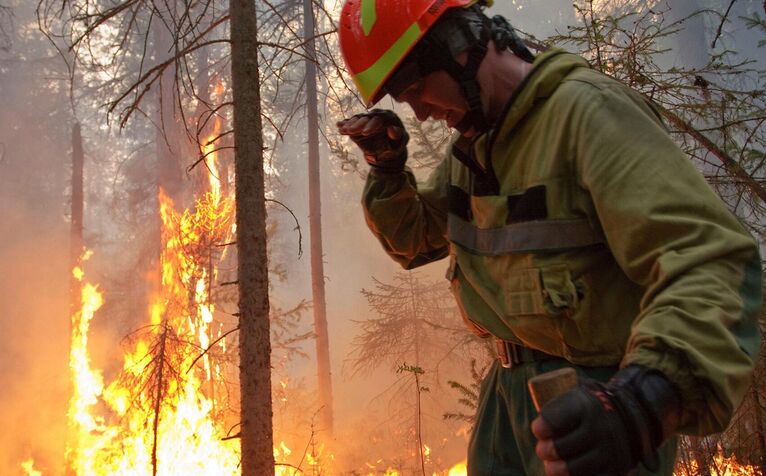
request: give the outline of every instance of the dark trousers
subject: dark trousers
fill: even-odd
[[[536,375],[567,366],[574,366],[579,376],[605,382],[617,371],[617,367],[581,367],[575,366],[563,359],[551,359],[515,365],[512,369],[503,368],[496,359],[482,384],[474,427],[468,450],[468,476],[541,476],[545,474],[541,460],[535,454],[536,440],[530,429],[531,423],[538,415],[527,389],[527,381]],[[651,473],[642,466],[631,472],[631,476],[644,476],[653,475],[672,476],[676,456],[677,438],[672,438],[660,448],[660,470]]]

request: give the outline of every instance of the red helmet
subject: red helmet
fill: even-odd
[[[346,0],[341,13],[339,30],[340,49],[347,67],[363,99],[368,107],[376,103],[383,95],[381,88],[400,63],[437,20],[446,10],[457,7],[468,7],[479,0]]]

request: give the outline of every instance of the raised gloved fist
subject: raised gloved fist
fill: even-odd
[[[407,159],[407,145],[409,137],[400,118],[391,110],[373,109],[366,113],[358,114],[338,122],[337,126],[340,133],[349,136],[351,140],[357,144],[362,151],[366,160],[373,168],[387,172],[399,172],[403,169]]]
[[[606,384],[590,380],[581,381],[578,387],[550,401],[541,408],[540,415],[532,424],[532,431],[538,439],[536,452],[543,461],[548,475],[588,476],[625,473],[642,462],[651,472],[658,469],[657,449],[677,428],[680,415],[680,401],[676,389],[662,373],[655,369],[634,365],[622,369]]]

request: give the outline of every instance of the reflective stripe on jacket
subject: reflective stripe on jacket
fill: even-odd
[[[453,145],[453,154],[439,165],[424,184],[417,184],[410,170],[397,174],[370,172],[362,198],[367,222],[388,253],[407,270],[449,256],[448,277],[465,319],[481,334],[491,334],[588,366],[638,363],[662,370],[680,389],[684,404],[683,431],[702,435],[724,429],[748,387],[759,345],[757,323],[761,302],[761,265],[756,243],[667,134],[656,111],[638,94],[618,82],[591,70],[580,57],[558,51],[542,54],[505,109],[501,125],[471,142],[461,138]]]

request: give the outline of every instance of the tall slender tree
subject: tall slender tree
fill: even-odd
[[[308,173],[311,270],[313,305],[316,340],[317,368],[321,425],[325,431],[333,432],[333,411],[332,386],[325,290],[322,236],[319,149],[318,130],[319,132],[317,85],[314,12],[312,0],[303,0],[305,50],[306,48],[305,74],[308,144]]]
[[[81,283],[74,275],[73,269],[80,264],[84,246],[83,229],[84,195],[84,154],[80,123],[75,123],[72,129],[72,165],[71,198],[70,245],[69,268],[72,273],[70,277],[69,294],[70,317],[76,314],[81,305]],[[69,461],[65,461],[65,472],[67,476],[73,474]],[[72,441],[66,441],[67,447],[74,449],[76,442]],[[71,398],[72,391],[71,384],[67,390],[68,398]],[[72,434],[71,429],[67,428],[67,440],[71,438]],[[70,320],[70,335],[74,323]]]
[[[230,4],[234,141],[235,145],[235,184],[238,254],[240,350],[241,430],[242,476],[261,476],[274,474],[272,419],[268,279],[266,237],[266,219],[263,159],[263,128],[261,118],[260,77],[258,68],[257,17],[254,1],[249,0],[232,0]]]
[[[83,184],[84,154],[81,130],[81,124],[75,123],[72,129],[72,171],[71,194],[71,217],[70,240],[70,264],[72,268],[78,264],[83,251],[83,222],[84,200]],[[72,304],[79,307],[79,291],[75,293],[73,287],[72,296]]]

